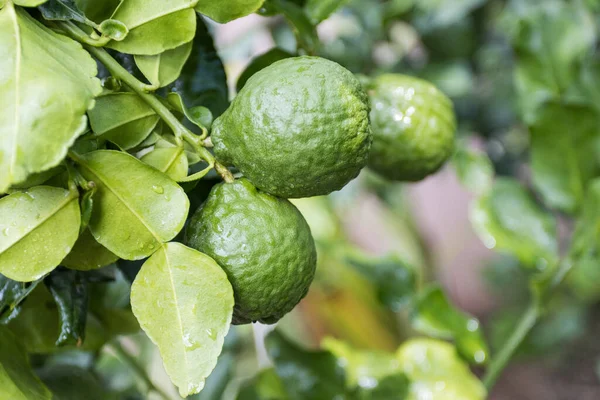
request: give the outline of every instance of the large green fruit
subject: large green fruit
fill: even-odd
[[[323,195],[340,189],[356,176],[366,164],[372,139],[368,116],[369,110],[368,99],[359,82],[350,72],[336,63],[317,57],[294,57],[277,62],[260,71],[250,78],[225,113],[214,122],[212,136],[216,156],[223,163],[236,166],[257,188],[274,195],[286,198],[296,198]]]
[[[413,77],[396,74],[385,74],[374,79],[369,85],[369,94],[371,105],[371,120],[374,138],[369,163],[370,168],[386,178],[401,181],[418,181],[437,171],[451,155],[454,149],[456,123],[452,102],[445,95],[429,82]]]
[[[260,192],[246,178],[230,183],[223,183],[214,187],[205,203],[196,211],[187,229],[186,240],[188,245],[212,257],[226,272],[234,290],[235,304],[233,319],[234,325],[253,322],[274,323],[291,310],[306,294],[314,276],[316,263],[316,250],[309,226],[299,211],[289,201]]]

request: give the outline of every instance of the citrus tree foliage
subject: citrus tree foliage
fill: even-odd
[[[541,351],[572,336],[561,320],[580,321],[583,309],[599,299],[600,181],[600,88],[596,31],[600,7],[596,1],[234,0],[0,0],[0,389],[0,399],[146,398],[150,391],[165,398],[220,399],[224,394],[241,400],[290,399],[411,400],[484,399],[514,354]],[[479,320],[459,309],[438,283],[428,281],[427,256],[402,198],[405,185],[436,173],[450,158],[457,178],[472,192],[471,225],[484,244],[501,252],[523,275],[529,303],[521,318],[510,316],[491,323],[487,339]],[[214,24],[224,24],[254,13],[273,18],[268,25],[277,46],[253,58],[230,91],[226,71],[210,33]],[[315,318],[315,330],[335,333],[311,350],[288,337],[286,323],[266,336],[263,348],[271,366],[241,380],[235,374],[249,352],[237,326],[254,322],[275,323],[305,298],[302,309]],[[394,227],[394,252],[381,257],[367,255],[354,246],[339,215],[365,192],[382,206]],[[159,353],[170,386],[153,382],[148,372],[155,349]],[[319,32],[330,32],[337,19],[349,26],[320,41]],[[481,380],[469,368],[485,370]],[[470,146],[474,135],[483,146]]]

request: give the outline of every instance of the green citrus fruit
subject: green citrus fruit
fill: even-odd
[[[205,203],[198,209],[192,218],[186,232],[186,241],[188,245],[212,257],[226,272],[234,290],[235,303],[233,319],[234,325],[253,322],[274,323],[291,310],[306,294],[314,276],[316,263],[316,250],[309,226],[297,208],[288,201],[259,191],[245,178],[231,183],[222,183],[214,187]]]
[[[368,85],[371,105],[371,120],[374,138],[369,161],[369,167],[384,177],[392,180],[407,181],[418,181],[437,171],[452,154],[454,147],[456,125],[452,102],[445,95],[429,82],[413,77],[396,74],[385,74],[376,78]]]
[[[336,63],[317,57],[295,57],[279,61],[253,75],[233,101],[228,110],[214,122],[212,136],[215,154],[220,161],[228,165],[234,165],[258,188],[268,193],[285,198],[296,198],[323,195],[340,189],[356,176],[366,164],[372,140],[368,117],[369,110],[368,99],[359,82],[350,72]]]

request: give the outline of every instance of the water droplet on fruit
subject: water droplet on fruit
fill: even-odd
[[[158,194],[163,194],[164,192],[164,188],[161,186],[157,185],[153,185],[152,188],[153,191]]]

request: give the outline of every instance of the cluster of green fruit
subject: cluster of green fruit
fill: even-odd
[[[399,181],[417,181],[438,170],[451,154],[454,146],[455,119],[451,101],[431,84],[416,78],[394,74],[382,75],[363,85],[351,72],[334,62],[316,57],[296,57],[279,61],[257,73],[248,81],[225,113],[214,122],[211,135],[216,158],[225,165],[235,166],[245,178],[219,184],[213,188],[207,200],[196,212],[187,228],[186,241],[188,245],[212,257],[226,272],[234,290],[235,302],[233,322],[239,324],[253,322],[274,323],[293,308],[306,294],[315,272],[316,260],[315,245],[308,225],[298,210],[286,199],[325,195],[342,188],[367,165],[383,177]]]

